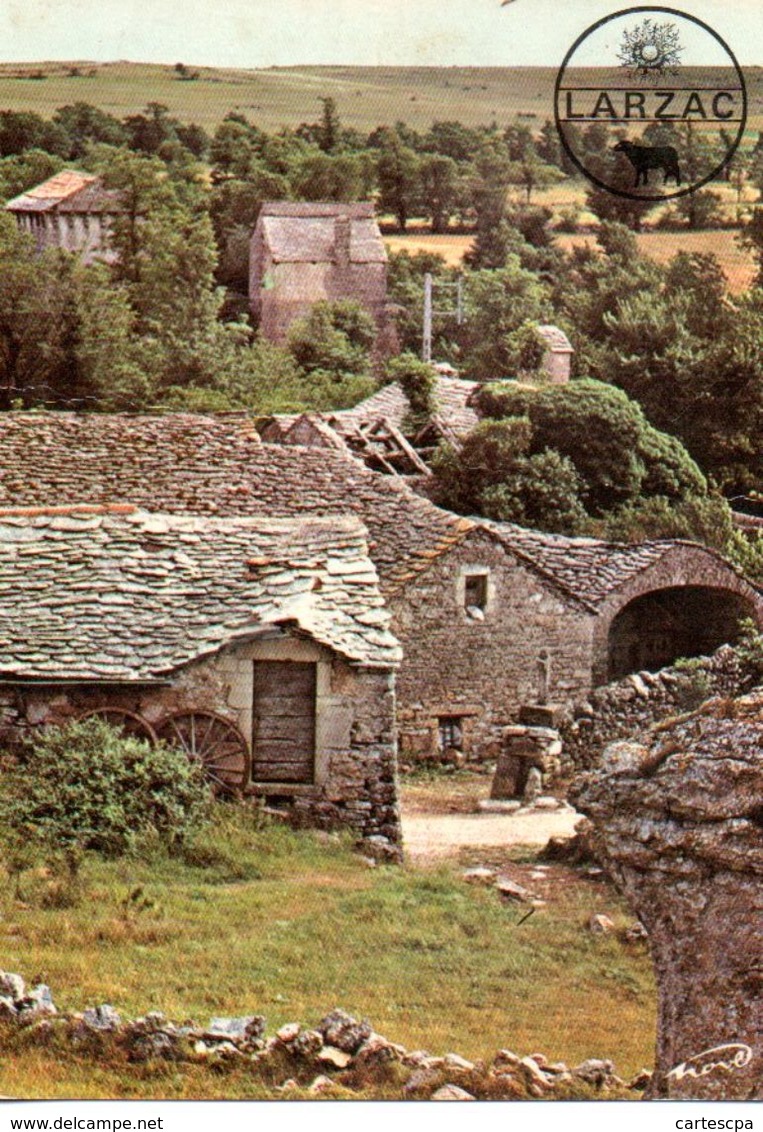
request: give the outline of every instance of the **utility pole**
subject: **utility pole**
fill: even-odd
[[[464,294],[463,277],[459,276],[455,282],[435,281],[431,274],[427,273],[424,277],[424,298],[422,348],[422,360],[428,363],[432,362],[432,349],[433,317],[437,316],[455,319],[457,326],[464,323]],[[455,291],[455,306],[437,309],[433,304],[435,288],[449,292]]]

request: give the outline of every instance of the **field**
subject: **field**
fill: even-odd
[[[458,861],[424,869],[370,867],[337,836],[291,832],[279,824],[256,828],[251,814],[223,808],[215,827],[185,860],[162,858],[88,864],[80,901],[68,907],[53,882],[41,874],[26,881],[20,901],[5,883],[0,901],[0,966],[49,983],[59,1008],[74,1009],[107,1001],[132,1017],[155,1008],[178,1020],[258,1012],[266,1015],[269,1034],[287,1020],[314,1023],[336,1005],[370,1019],[378,1031],[408,1047],[478,1058],[507,1046],[523,1054],[539,1051],[574,1064],[589,1056],[612,1057],[625,1078],[651,1062],[654,1024],[654,987],[644,945],[622,943],[620,936],[593,937],[585,926],[592,913],[606,911],[621,929],[632,921],[607,884],[555,865],[545,907],[519,926],[526,909],[499,901],[494,891],[464,884]],[[123,1067],[23,1045],[0,1050],[0,1093],[20,1097],[133,1097],[200,1098],[265,1096],[269,1091],[242,1069],[222,1077],[196,1066]],[[493,850],[488,862],[527,884],[533,857],[528,851]],[[127,896],[139,884],[151,906],[135,913]]]
[[[344,124],[365,131],[400,120],[418,129],[427,129],[434,120],[455,119],[472,126],[496,123],[502,126],[519,114],[534,129],[553,116],[554,67],[516,68],[409,68],[326,66],[236,70],[201,67],[196,81],[180,81],[172,67],[120,61],[106,64],[37,62],[0,65],[0,108],[32,110],[49,117],[58,106],[78,101],[90,102],[119,117],[142,110],[151,100],[165,104],[175,116],[213,129],[230,110],[243,113],[268,131],[314,120],[320,111],[319,96],[333,96]],[[759,67],[746,69],[750,110],[746,140],[753,142],[763,124],[763,72]],[[69,74],[75,68],[80,72],[77,78]],[[23,77],[39,73],[43,78]]]
[[[680,251],[708,253],[716,256],[726,276],[730,292],[737,295],[749,287],[755,275],[755,265],[752,253],[736,244],[737,229],[724,228],[695,231],[667,231],[651,227],[661,214],[657,208],[649,217],[647,229],[636,236],[641,253],[663,264]],[[578,221],[582,229],[579,233],[556,233],[556,242],[564,251],[576,246],[595,244],[596,217],[585,209],[586,185],[581,181],[568,180],[547,190],[536,192],[532,203],[550,208],[553,215],[552,224],[558,222],[562,209],[578,208]],[[414,222],[405,234],[385,233],[385,243],[389,251],[397,252],[402,250],[434,252],[442,256],[450,267],[458,267],[474,239],[473,234],[457,232],[434,235],[425,227]],[[717,184],[712,189],[722,198],[722,209],[728,222],[733,222],[738,204],[734,190],[725,184]],[[759,194],[751,187],[745,187],[741,201],[743,206],[753,203]]]

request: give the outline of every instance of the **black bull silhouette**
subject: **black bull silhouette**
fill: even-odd
[[[649,181],[648,173],[650,169],[663,170],[663,184],[671,177],[677,186],[681,184],[681,178],[677,150],[671,146],[643,146],[624,140],[613,147],[613,151],[623,153],[632,165],[636,173],[635,186],[648,185]]]

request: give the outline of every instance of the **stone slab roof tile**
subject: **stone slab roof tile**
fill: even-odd
[[[635,576],[653,566],[678,545],[696,545],[678,540],[660,540],[633,544],[613,543],[587,538],[573,538],[531,530],[509,523],[502,523],[479,519],[479,523],[497,536],[505,547],[577,602],[594,612],[607,596]],[[712,551],[697,547],[712,556]]]
[[[244,639],[269,626],[292,627],[355,663],[378,667],[395,667],[402,653],[389,628],[389,619],[367,551],[364,528],[357,520],[339,517],[286,519],[153,515],[137,509],[105,508],[99,513],[71,509],[66,531],[54,528],[55,514],[0,512],[0,556],[0,586],[8,586],[0,610],[0,679],[149,681],[159,679],[237,639]],[[29,554],[20,562],[15,537],[22,536]],[[199,536],[197,543],[184,541],[178,553],[178,540],[189,533]]]
[[[349,261],[356,263],[387,262],[387,252],[375,219],[372,205],[363,203],[354,205],[323,203],[309,203],[271,202],[262,206],[257,227],[274,262],[300,262],[317,263],[334,262],[337,258],[336,235],[336,220],[341,219],[349,221]]]
[[[340,432],[351,430],[364,423],[384,417],[400,429],[409,409],[409,404],[399,384],[393,382],[350,409],[337,411],[329,417]],[[474,391],[479,387],[479,383],[442,375],[436,377],[435,396],[437,403],[437,416],[445,427],[453,431],[455,435],[462,436],[473,430],[480,421],[479,415],[468,403]]]
[[[75,505],[134,504],[147,510],[223,516],[242,515],[293,517],[312,515],[346,515],[358,517],[368,529],[370,555],[386,592],[391,592],[428,565],[432,554],[440,554],[463,539],[473,524],[438,508],[395,477],[379,476],[345,453],[328,449],[263,444],[251,419],[244,414],[201,415],[184,413],[161,415],[43,413],[0,413],[0,506],[46,507],[52,503]]]

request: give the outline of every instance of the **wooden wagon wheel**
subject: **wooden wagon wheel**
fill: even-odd
[[[137,738],[148,742],[153,746],[157,740],[157,735],[150,723],[139,714],[129,710],[107,706],[102,706],[85,712],[78,717],[78,721],[82,721],[92,718],[100,718],[115,730],[127,737]]]
[[[157,727],[157,737],[169,745],[183,749],[190,759],[201,764],[205,776],[216,793],[236,794],[248,784],[250,770],[250,753],[245,737],[231,721],[215,713],[203,711],[178,711],[164,718]]]

